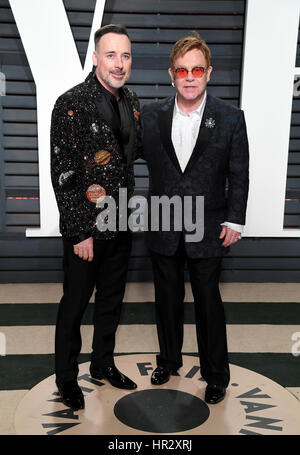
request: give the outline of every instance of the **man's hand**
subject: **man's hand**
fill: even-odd
[[[89,238],[73,246],[74,250],[74,253],[84,260],[88,260],[90,263],[93,259],[93,239],[94,238],[90,237]]]
[[[223,240],[222,246],[227,247],[237,242],[240,238],[240,232],[236,231],[231,229],[226,226],[223,226],[219,238],[222,239],[225,237],[224,242]]]

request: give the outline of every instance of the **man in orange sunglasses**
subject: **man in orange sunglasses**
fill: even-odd
[[[184,280],[184,268],[187,263],[195,305],[196,330],[202,377],[207,382],[205,401],[212,404],[224,399],[230,376],[228,358],[225,315],[219,289],[222,256],[230,246],[239,240],[245,220],[248,191],[248,141],[243,111],[207,93],[206,88],[213,69],[210,63],[210,49],[196,32],[195,36],[185,37],[176,42],[172,50],[169,72],[176,95],[155,103],[144,106],[141,115],[143,154],[149,169],[149,196],[179,196],[183,201],[185,196],[193,197],[192,214],[196,214],[195,196],[204,196],[204,234],[201,241],[188,241],[185,225],[180,232],[172,227],[167,233],[160,225],[157,231],[147,231],[146,236],[151,255],[155,287],[157,328],[160,350],[157,360],[157,366],[151,377],[152,384],[159,385],[168,381],[171,374],[175,374],[182,364]]]

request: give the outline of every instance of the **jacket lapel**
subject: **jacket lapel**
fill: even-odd
[[[98,114],[102,121],[105,121],[110,127],[112,131],[112,125],[110,121],[111,115],[111,110],[107,103],[104,100],[102,94],[94,101],[97,108]]]
[[[179,173],[182,174],[182,171],[179,163],[177,157],[172,141],[171,135],[172,129],[172,123],[175,98],[173,97],[167,100],[161,107],[158,114],[158,119],[160,131],[160,135],[162,143],[171,161]]]
[[[214,123],[216,120],[216,113],[214,107],[214,102],[212,97],[207,94],[206,104],[204,110],[199,132],[196,143],[189,161],[185,169],[184,173],[186,173],[193,167],[205,150],[211,138],[214,128]]]
[[[128,110],[129,110],[128,114],[130,115],[130,120],[131,124],[129,140],[126,146],[127,166],[129,166],[133,159],[134,154],[135,150],[135,146],[137,138],[137,121],[134,116],[134,107],[129,93],[124,91],[123,93],[127,100]]]
[[[111,131],[111,133],[120,143],[122,140],[121,136],[116,135],[116,132],[114,131],[111,119],[112,114],[111,109],[98,86],[97,81],[93,81],[95,85],[94,86],[97,92],[97,97],[94,101],[96,107],[99,115],[100,119],[108,125]],[[127,167],[132,161],[133,151],[136,138],[136,123],[133,112],[133,109],[131,109],[131,101],[129,96],[126,96],[126,93],[123,92],[126,97],[128,105],[128,113],[130,116],[130,120],[133,127],[130,130],[130,135],[129,140],[126,146],[126,157]]]
[[[111,134],[117,138],[117,140],[122,141],[122,137],[118,137],[114,131],[113,126],[110,120],[112,115],[111,108],[109,107],[107,102],[97,84],[97,81],[93,81],[95,84],[95,88],[97,92],[97,97],[94,101],[100,118],[104,122],[110,127]],[[134,117],[133,108],[130,96],[123,90],[123,94],[126,98],[128,114],[130,117],[130,121],[132,126],[130,129],[130,134],[128,143],[126,145],[126,157],[127,167],[132,161],[134,148],[137,136],[137,130],[136,121]]]
[[[95,76],[89,78],[91,79],[90,80],[91,88],[95,95],[94,100],[95,106],[96,106],[99,118],[108,125],[110,129],[112,134],[114,135],[113,131],[113,127],[111,121],[112,114],[110,106],[108,104],[105,99],[101,90],[100,84],[101,83],[97,81]]]

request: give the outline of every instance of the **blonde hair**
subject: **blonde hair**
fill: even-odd
[[[170,58],[171,64],[171,68],[174,69],[174,63],[177,58],[182,56],[192,49],[196,49],[200,50],[203,54],[206,60],[207,66],[210,66],[211,54],[210,50],[206,43],[200,36],[197,32],[193,32],[195,36],[190,36],[184,37],[177,41],[174,45],[171,51]]]

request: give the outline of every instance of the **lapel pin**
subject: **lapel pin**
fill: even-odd
[[[215,120],[214,119],[210,117],[211,118],[207,118],[205,121],[205,127],[210,128],[214,128],[215,124]]]

